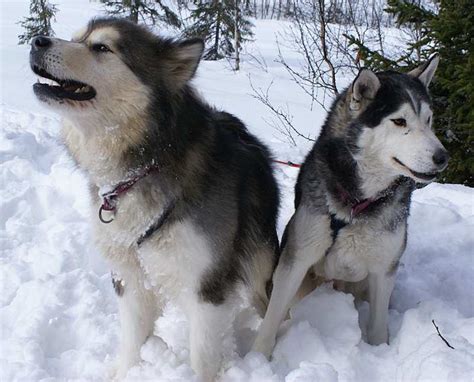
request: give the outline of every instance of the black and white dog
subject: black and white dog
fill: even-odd
[[[33,87],[37,97],[64,117],[62,134],[66,145],[77,164],[87,175],[90,183],[95,241],[114,271],[114,283],[118,296],[121,325],[121,347],[116,378],[125,376],[128,369],[139,361],[141,345],[153,332],[154,323],[162,311],[164,300],[171,298],[182,305],[190,324],[190,364],[202,380],[211,381],[217,375],[223,359],[222,337],[232,324],[234,297],[242,286],[263,315],[268,301],[266,290],[277,262],[278,240],[275,229],[279,198],[267,148],[248,132],[242,122],[228,113],[216,111],[201,100],[190,84],[203,52],[203,42],[197,39],[179,41],[160,38],[142,27],[121,19],[95,19],[70,41],[45,37],[33,38],[30,58],[32,70],[42,79]]]
[[[308,279],[313,274],[324,279],[348,282],[347,289],[362,291],[367,290],[370,309],[367,337],[368,343],[377,345],[388,341],[388,309],[398,263],[406,245],[410,198],[416,182],[429,183],[447,166],[448,154],[431,129],[432,117],[428,87],[440,59],[436,56],[422,66],[407,74],[392,72],[374,73],[364,68],[351,85],[334,102],[318,139],[301,168],[295,190],[295,212],[287,226],[281,245],[282,253],[273,278],[273,289],[269,307],[254,345],[254,350],[270,355],[276,340],[277,329],[287,313],[291,301],[300,287],[308,289]]]

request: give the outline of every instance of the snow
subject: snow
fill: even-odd
[[[1,294],[0,381],[104,381],[117,352],[119,327],[116,303],[108,269],[91,241],[86,179],[74,165],[58,139],[59,121],[55,115],[41,107],[32,94],[31,85],[35,80],[28,66],[28,47],[15,45],[21,28],[15,23],[28,12],[28,1],[2,1],[1,18],[0,185],[0,235],[1,245],[0,272]],[[434,184],[415,191],[409,223],[408,245],[399,270],[390,310],[390,345],[370,346],[363,341],[368,310],[366,302],[354,307],[353,298],[326,285],[313,292],[291,310],[291,318],[282,324],[273,358],[269,363],[260,353],[247,353],[260,321],[252,310],[244,310],[237,319],[235,329],[238,340],[232,357],[224,368],[222,380],[236,382],[286,381],[290,382],[331,381],[472,381],[474,377],[474,190],[463,186]],[[273,81],[271,100],[295,115],[294,123],[306,133],[316,137],[325,112],[316,106],[311,110],[309,102],[276,61],[275,35],[285,26],[285,22],[256,21],[256,43],[248,47],[240,74],[232,72],[226,62],[204,62],[199,70],[195,83],[208,101],[242,118],[255,133],[268,144],[279,159],[300,162],[311,145],[297,138],[298,147],[292,146],[264,121],[272,119],[269,111],[252,97],[249,76],[255,86],[265,89]],[[188,325],[182,311],[170,304],[155,325],[155,335],[142,348],[142,363],[130,370],[127,379],[131,381],[197,381],[189,365]],[[55,27],[58,36],[66,37],[100,11],[100,4],[83,0],[72,2],[58,1],[60,10]],[[283,198],[279,227],[280,233],[292,212],[293,188],[298,169],[278,166],[276,171]],[[267,64],[266,71],[261,70],[249,54],[263,58]],[[449,348],[438,335],[432,320],[455,350]]]

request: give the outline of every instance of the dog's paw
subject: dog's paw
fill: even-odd
[[[388,344],[389,335],[388,334],[388,330],[371,330],[370,327],[367,331],[367,342],[371,345],[375,346],[383,344]]]
[[[276,342],[275,339],[261,339],[257,337],[252,348],[252,351],[258,352],[262,354],[268,359],[270,359],[272,352]]]
[[[109,381],[117,381],[119,380],[118,375],[118,363],[119,362],[115,361],[113,362],[112,362],[108,365],[106,373],[106,380]]]
[[[117,361],[116,361],[112,363],[111,363],[107,369],[106,381],[115,382],[121,381],[126,375],[126,371],[124,375],[123,369],[121,371]]]
[[[135,364],[131,360],[128,362],[121,357],[118,357],[108,365],[107,372],[107,380],[113,382],[118,382],[123,380],[127,376],[129,369]]]

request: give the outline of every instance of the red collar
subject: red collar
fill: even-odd
[[[383,191],[377,195],[377,197],[360,200],[354,197],[345,189],[339,184],[337,184],[337,189],[339,194],[339,198],[344,205],[350,205],[351,208],[350,213],[350,222],[353,218],[361,213],[371,206],[374,202],[378,201],[386,195],[386,191]]]
[[[113,216],[110,220],[105,220],[102,215],[102,211],[107,211],[115,213],[117,206],[117,200],[120,195],[124,194],[131,188],[139,181],[151,173],[155,171],[159,171],[159,167],[156,165],[151,165],[143,168],[139,171],[133,177],[120,182],[110,191],[100,194],[101,200],[102,198],[102,203],[99,209],[99,218],[102,223],[109,223],[114,220]]]

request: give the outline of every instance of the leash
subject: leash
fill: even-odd
[[[291,167],[297,168],[301,168],[302,166],[303,165],[299,164],[289,161],[287,161],[273,160],[274,163],[276,163],[284,165]]]
[[[107,192],[100,195],[102,203],[99,209],[99,218],[102,223],[107,224],[111,223],[114,219],[114,217],[108,220],[104,219],[102,215],[104,211],[113,212],[114,216],[117,208],[117,201],[118,197],[124,194],[134,186],[137,182],[145,177],[151,173],[155,171],[159,171],[159,167],[155,165],[151,166],[147,166],[140,172],[135,176],[119,183],[110,191]]]

